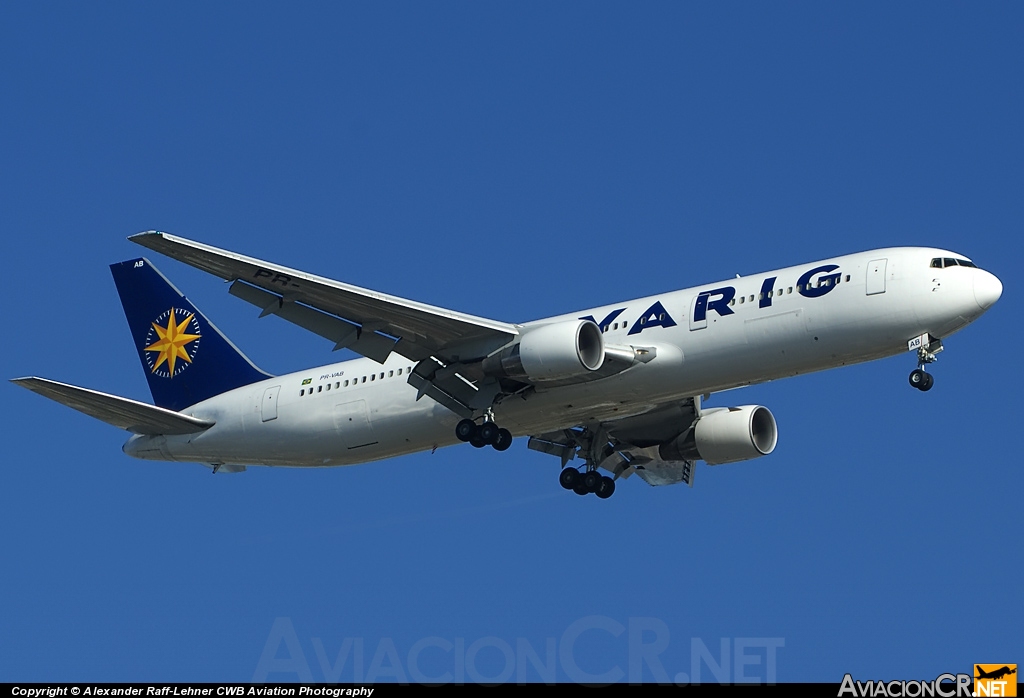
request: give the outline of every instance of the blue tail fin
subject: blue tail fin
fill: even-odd
[[[167,279],[147,259],[141,258],[110,265],[124,311],[156,405],[177,411],[196,403],[227,391],[271,377],[259,369],[237,348]]]

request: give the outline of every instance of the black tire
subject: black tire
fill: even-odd
[[[574,489],[578,484],[580,480],[580,474],[575,468],[567,467],[560,472],[559,478],[559,482],[562,487],[568,490]]]
[[[602,475],[595,470],[593,471],[589,471],[583,475],[582,481],[588,492],[594,493],[598,490],[601,484]]]
[[[482,448],[488,445],[487,443],[482,440],[478,438],[472,438],[469,443],[476,448]]]
[[[927,391],[931,389],[934,383],[934,377],[930,374],[924,373],[924,379],[925,379],[919,387],[920,391]]]
[[[581,478],[573,488],[572,488],[575,493],[581,496],[589,494],[589,492],[584,485]]]
[[[498,439],[500,431],[498,425],[493,422],[486,422],[479,427],[479,439],[483,441],[486,444],[495,445]]]
[[[455,429],[456,436],[460,441],[467,442],[471,441],[477,430],[477,426],[471,419],[462,419],[457,425]]]
[[[607,499],[614,493],[615,487],[615,482],[611,477],[603,476],[600,484],[595,494],[602,499]]]
[[[910,385],[920,390],[925,380],[926,373],[920,369],[916,369],[909,374],[909,381]]]
[[[506,429],[499,429],[499,434],[497,440],[493,445],[494,449],[500,452],[508,449],[513,444],[513,435]]]

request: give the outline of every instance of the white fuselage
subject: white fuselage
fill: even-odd
[[[524,324],[520,328],[590,316],[602,327],[606,344],[655,348],[656,358],[612,377],[506,398],[494,407],[495,420],[518,437],[639,414],[673,401],[799,374],[876,359],[907,351],[909,339],[928,333],[937,338],[949,336],[980,316],[999,297],[1000,281],[984,270],[962,266],[935,268],[929,265],[934,258],[964,258],[951,252],[927,248],[890,248],[849,255],[625,302]],[[215,426],[199,434],[176,436],[134,436],[125,445],[125,453],[140,458],[210,463],[291,466],[350,465],[454,444],[457,415],[425,396],[417,401],[417,390],[406,382],[414,363],[394,353],[383,365],[364,357],[281,376],[233,390],[187,408],[182,413],[216,422]],[[813,269],[832,267],[807,276]]]

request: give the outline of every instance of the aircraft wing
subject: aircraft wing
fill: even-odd
[[[382,363],[392,350],[416,362],[435,356],[447,362],[481,358],[513,340],[519,334],[514,325],[468,315],[380,293],[242,255],[161,232],[150,231],[130,236],[131,241],[232,282],[230,293],[264,309],[262,315],[274,314],[333,341],[336,349],[347,348]]]
[[[107,423],[137,434],[156,435],[189,434],[203,431],[213,426],[214,422],[198,419],[166,409],[129,399],[38,377],[11,379],[11,382]]]

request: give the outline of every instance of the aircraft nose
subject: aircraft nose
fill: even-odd
[[[980,306],[982,310],[986,310],[1000,298],[1002,291],[1002,285],[999,279],[994,275],[986,271],[979,269],[975,274],[973,283],[976,302]]]

